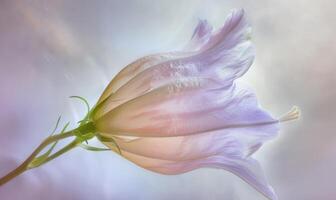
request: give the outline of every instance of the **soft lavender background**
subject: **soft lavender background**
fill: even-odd
[[[82,0],[36,1],[0,0],[0,176],[19,164],[43,138],[49,134],[59,114],[63,114],[63,124],[67,120],[71,120],[73,125],[86,112],[82,104],[67,98],[71,95],[79,95],[87,97],[92,105],[109,80],[126,64],[138,57],[149,53],[158,52],[180,47],[188,40],[199,18],[206,18],[217,27],[221,25],[230,9],[244,7],[246,10],[254,29],[253,39],[257,49],[257,60],[245,78],[256,90],[262,105],[277,116],[285,112],[294,104],[301,107],[304,116],[298,121],[284,124],[280,137],[264,146],[256,155],[261,162],[270,181],[281,199],[290,200],[314,200],[318,199],[331,200],[336,199],[336,158],[336,135],[334,130],[336,117],[336,92],[335,88],[336,80],[335,59],[336,51],[335,34],[336,20],[335,3],[331,0],[310,1],[306,0],[258,0],[252,1],[230,0],[210,0],[206,1],[178,0],[163,1],[153,0],[112,1],[102,0],[96,1]],[[67,200],[154,199],[193,199],[200,200],[225,199],[230,200],[247,199],[251,200],[264,198],[241,180],[227,172],[221,170],[203,169],[177,176],[163,176],[146,171],[110,152],[94,153],[76,149],[70,153],[38,169],[28,172],[4,186],[0,188],[0,200],[60,199]]]

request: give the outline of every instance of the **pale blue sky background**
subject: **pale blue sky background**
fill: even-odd
[[[280,116],[294,105],[301,107],[303,116],[299,121],[284,124],[280,136],[266,145],[255,155],[261,162],[270,181],[281,199],[290,200],[302,199],[307,200],[336,200],[336,175],[336,136],[335,132],[336,108],[336,82],[335,57],[336,53],[335,32],[336,22],[335,3],[331,0],[310,1],[304,0],[257,0],[253,1],[231,0],[172,0],[168,1],[148,0],[119,1],[115,0],[70,0],[49,1],[35,0],[26,1],[12,0],[0,0],[0,176],[23,160],[40,141],[50,133],[59,114],[63,116],[63,123],[70,120],[73,126],[84,114],[85,110],[82,104],[67,98],[72,95],[85,96],[92,106],[108,82],[121,68],[136,58],[150,53],[176,49],[184,45],[191,35],[198,19],[206,19],[218,28],[232,8],[245,8],[253,28],[253,38],[257,51],[257,60],[243,79],[254,87],[262,105],[276,116]],[[150,200],[186,199],[205,200],[264,200],[262,196],[238,178],[223,170],[203,169],[177,176],[164,176],[145,171],[111,152],[93,153],[78,149],[38,169],[30,171],[0,188],[0,200],[42,199],[85,200],[97,199],[104,200],[127,200],[131,199]]]

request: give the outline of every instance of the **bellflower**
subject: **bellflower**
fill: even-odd
[[[264,142],[275,137],[279,129],[279,120],[273,118],[258,105],[257,99],[253,90],[235,81],[246,73],[253,61],[255,54],[253,46],[250,40],[250,29],[243,10],[233,10],[227,18],[223,26],[218,31],[212,31],[212,27],[205,21],[200,21],[194,32],[190,42],[183,51],[151,55],[141,58],[130,64],[120,71],[110,83],[98,101],[93,117],[94,124],[101,136],[113,139],[114,143],[104,142],[115,151],[120,151],[125,158],[146,169],[163,174],[179,174],[202,167],[220,168],[234,173],[270,199],[276,199],[276,195],[264,176],[259,164],[251,155],[262,146]],[[284,119],[297,117],[298,112],[295,108]],[[117,150],[115,143],[119,146]]]
[[[113,150],[134,163],[148,170],[163,174],[179,174],[203,167],[219,168],[229,171],[241,178],[269,199],[277,199],[276,194],[268,183],[258,162],[251,157],[265,142],[275,137],[279,130],[279,122],[286,121],[298,118],[300,112],[296,107],[280,119],[276,119],[260,107],[253,91],[236,80],[244,75],[252,64],[255,54],[253,46],[250,40],[250,29],[243,10],[235,10],[230,13],[222,27],[216,31],[204,20],[200,21],[194,32],[190,41],[183,50],[146,56],[135,61],[124,68],[116,75],[107,87],[92,110],[83,97],[74,97],[84,100],[88,107],[88,114],[79,124],[77,128],[67,131],[67,123],[60,133],[47,137],[22,164],[0,179],[0,186],[26,171],[40,166],[78,146],[94,151],[107,150]],[[99,139],[110,149],[103,149],[84,144],[88,140],[95,137]],[[70,137],[75,137],[73,141],[57,151],[55,149],[58,141]]]

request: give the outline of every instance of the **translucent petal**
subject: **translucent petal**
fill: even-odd
[[[229,88],[225,89],[217,88],[218,84],[211,82],[205,82],[200,84],[184,83],[166,86],[150,92],[120,106],[96,121],[96,126],[100,132],[106,133],[146,137],[166,137],[187,135],[223,129],[232,128],[247,127],[277,123],[278,121],[274,119],[265,111],[258,106],[257,100],[253,92],[249,89],[238,84],[235,84]]]
[[[107,99],[98,109],[94,117],[96,119],[120,105],[128,101],[162,86],[176,82],[181,82],[190,77],[209,78],[215,80],[220,83],[223,87],[232,84],[233,80],[244,74],[252,63],[254,56],[254,51],[252,45],[245,36],[249,29],[242,12],[234,11],[227,20],[223,28],[218,32],[211,36],[199,51],[191,52],[180,52],[154,55],[145,57],[131,64],[122,70],[112,81],[106,90],[113,90],[113,93],[105,91],[100,99],[100,103],[103,99]],[[204,33],[203,28],[196,28],[196,36],[197,40],[203,37],[197,37],[199,31]],[[205,26],[203,21],[200,26]],[[202,33],[201,36],[208,38],[206,36]]]

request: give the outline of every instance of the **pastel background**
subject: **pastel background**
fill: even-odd
[[[51,131],[59,115],[63,116],[63,124],[70,120],[73,126],[85,113],[85,107],[78,102],[67,98],[72,95],[84,96],[93,105],[108,82],[121,68],[138,57],[151,53],[177,49],[187,42],[199,19],[206,19],[216,27],[220,27],[231,8],[245,8],[253,28],[253,38],[257,51],[257,58],[251,69],[243,79],[255,88],[261,104],[278,117],[296,104],[302,109],[302,118],[298,121],[283,124],[280,136],[275,140],[266,144],[255,156],[261,161],[269,180],[282,200],[336,200],[336,136],[335,132],[336,110],[336,72],[335,68],[336,42],[335,38],[336,26],[335,2],[331,0],[257,0],[253,1],[231,0],[171,0],[167,1],[149,0],[96,0],[60,0],[56,1],[36,0],[0,0],[0,176],[19,164]],[[164,176],[147,171],[111,152],[94,153],[77,149],[42,167],[26,173],[0,188],[0,200],[62,200],[127,200],[131,199],[148,200],[188,199],[203,200],[264,200],[262,196],[238,178],[223,170],[202,169],[176,176]]]

